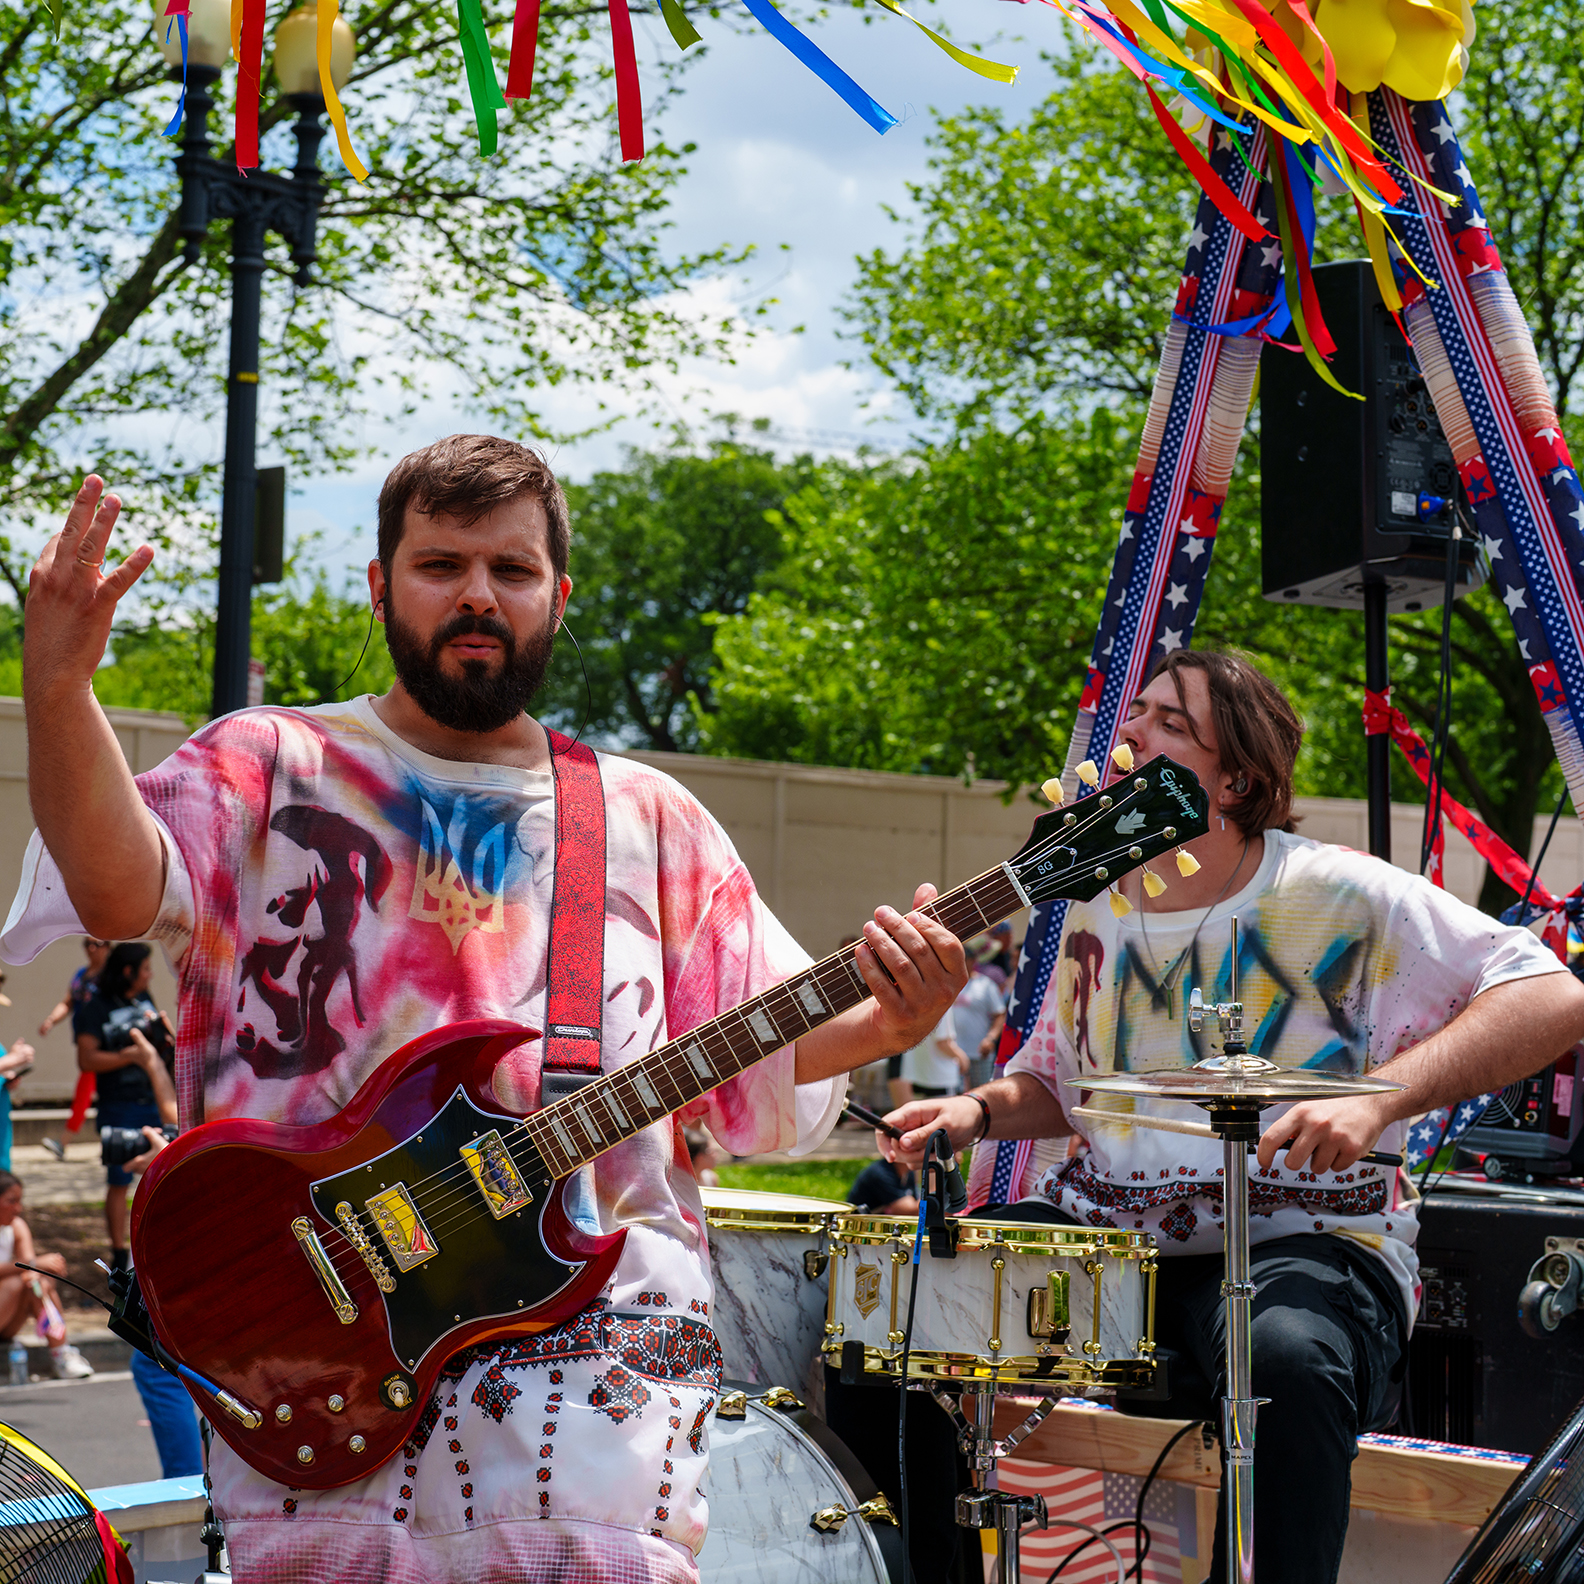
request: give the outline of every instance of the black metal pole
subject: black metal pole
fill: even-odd
[[[1366,736],[1369,851],[1388,862],[1391,858],[1390,734],[1383,733]],[[1389,686],[1387,606],[1388,588],[1384,581],[1366,581],[1363,591],[1365,638],[1365,687],[1372,693],[1385,695]]]
[[[250,206],[232,220],[232,307],[218,596],[215,638],[212,713],[215,717],[244,707],[247,701],[256,496],[256,435],[262,277],[266,226],[263,214]]]

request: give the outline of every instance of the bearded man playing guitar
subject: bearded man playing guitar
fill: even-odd
[[[403,459],[384,484],[369,589],[399,676],[388,694],[310,709],[253,708],[208,724],[160,767],[134,780],[91,687],[119,601],[154,558],[146,545],[102,572],[120,502],[92,475],[31,575],[24,662],[35,835],[3,944],[14,962],[69,933],[160,940],[180,970],[177,1079],[184,1126],[226,1117],[312,1126],[336,1115],[398,1046],[442,1024],[489,1018],[546,1028],[548,920],[558,860],[551,738],[524,710],[543,679],[569,592],[567,503],[535,452],[499,439],[457,435]],[[295,1489],[262,1477],[216,1439],[211,1473],[239,1580],[563,1580],[674,1584],[695,1580],[707,1509],[699,1491],[720,1370],[702,1209],[678,1115],[633,1132],[576,1173],[565,1201],[574,1225],[627,1237],[611,1283],[562,1324],[450,1357],[428,1402],[413,1403],[406,1446],[364,1478],[332,1489]],[[798,972],[808,961],[763,904],[721,828],[678,784],[633,760],[598,755],[607,852],[598,1051],[612,1071]],[[872,996],[760,1061],[688,1108],[734,1154],[810,1149],[835,1123],[850,1069],[915,1045],[939,1020],[967,978],[958,938],[930,917],[880,908],[852,957]],[[494,1093],[517,1114],[539,1104],[541,1039],[508,1048],[494,1071]],[[265,1211],[238,1179],[233,1204],[191,1206],[208,1228],[244,1227]],[[214,1283],[215,1323],[226,1325],[227,1285]],[[191,1261],[222,1254],[193,1237]]]

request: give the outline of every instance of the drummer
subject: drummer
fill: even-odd
[[[1136,871],[1117,886],[1132,910],[1117,918],[1106,894],[1068,908],[1055,971],[1036,1025],[1002,1077],[959,1096],[910,1103],[888,1119],[906,1131],[899,1145],[878,1137],[883,1154],[916,1165],[930,1130],[943,1125],[957,1146],[1004,1138],[1045,1139],[1046,1168],[1003,1216],[1150,1232],[1162,1249],[1155,1338],[1169,1359],[1170,1414],[1215,1422],[1223,1344],[1221,1144],[1127,1125],[1086,1124],[1087,1139],[1073,1139],[1061,1080],[1091,1074],[1183,1068],[1221,1049],[1212,1019],[1195,1035],[1186,1016],[1193,987],[1210,1003],[1230,999],[1229,918],[1238,915],[1245,1038],[1253,1054],[1282,1066],[1354,1075],[1369,1071],[1403,1086],[1400,1091],[1270,1108],[1251,1170],[1254,1389],[1262,1399],[1256,1443],[1255,1546],[1259,1576],[1287,1584],[1335,1584],[1345,1538],[1357,1434],[1388,1424],[1399,1394],[1416,1295],[1416,1194],[1406,1175],[1358,1163],[1375,1146],[1402,1153],[1409,1118],[1504,1086],[1546,1065],[1584,1037],[1584,987],[1528,931],[1504,926],[1425,881],[1378,859],[1294,834],[1293,771],[1304,727],[1280,690],[1239,655],[1183,650],[1164,657],[1119,732],[1139,763],[1163,753],[1194,771],[1210,796],[1210,831],[1189,845],[1190,863],[1161,865],[1170,888],[1151,898]],[[1093,1096],[1087,1105],[1192,1118],[1178,1102]],[[1225,1577],[1222,1525],[1210,1577]]]

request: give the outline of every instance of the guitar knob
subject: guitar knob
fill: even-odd
[[[1043,782],[1040,790],[1050,803],[1056,806],[1061,806],[1064,801],[1064,792],[1059,778],[1053,777]]]
[[[1116,766],[1125,773],[1131,772],[1134,767],[1134,756],[1130,746],[1123,742],[1118,744],[1112,749],[1111,757]]]
[[[360,1454],[365,1450],[366,1446],[365,1438],[359,1434],[355,1434],[350,1439],[348,1445],[351,1452],[355,1454]]]
[[[1109,894],[1109,903],[1114,916],[1119,919],[1125,917],[1133,911],[1132,905],[1125,896],[1113,888]]]
[[[314,1460],[315,1455],[313,1450],[310,1446],[304,1445],[297,1449],[297,1458],[299,1462],[305,1465],[311,1464]]]
[[[1176,863],[1180,874],[1185,877],[1191,876],[1199,871],[1201,866],[1195,857],[1180,847],[1176,854]]]
[[[274,1415],[277,1421],[283,1425],[289,1423],[293,1416],[293,1411],[289,1404],[281,1403],[274,1409]]]
[[[1090,787],[1098,787],[1100,783],[1100,774],[1097,767],[1092,760],[1087,759],[1077,766],[1076,773],[1079,779],[1086,785]]]
[[[1142,883],[1147,894],[1152,898],[1159,897],[1167,888],[1167,882],[1161,877],[1146,867],[1142,872]]]

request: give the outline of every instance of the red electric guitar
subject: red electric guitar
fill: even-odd
[[[216,1430],[253,1469],[282,1484],[322,1489],[362,1479],[404,1445],[446,1359],[472,1344],[548,1329],[572,1316],[605,1289],[621,1255],[626,1233],[590,1237],[576,1231],[563,1210],[560,1183],[581,1166],[867,997],[850,951],[836,953],[723,1016],[527,1116],[507,1112],[491,1087],[497,1060],[536,1032],[506,1021],[451,1024],[411,1042],[384,1061],[339,1116],[310,1127],[239,1118],[206,1123],[183,1134],[151,1163],[131,1210],[134,1260],[154,1332]],[[960,937],[976,934],[1029,903],[1092,898],[1123,874],[1208,829],[1208,800],[1192,773],[1160,756],[1100,794],[1042,815],[1014,858],[939,898],[925,910]]]

